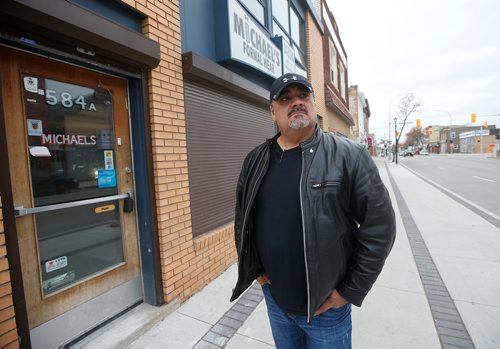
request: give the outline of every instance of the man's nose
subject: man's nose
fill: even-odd
[[[291,97],[291,101],[290,104],[292,108],[303,105],[304,103],[303,99],[298,95],[294,95]]]

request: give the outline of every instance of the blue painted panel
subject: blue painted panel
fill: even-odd
[[[117,1],[87,0],[71,0],[75,3],[115,22],[137,32],[142,33],[142,28],[141,23],[145,16],[125,5]]]
[[[229,31],[230,31],[228,19],[228,6],[227,1],[218,1],[215,8],[216,30],[215,42],[216,46],[216,53],[217,55],[216,60],[220,61],[222,58],[226,58],[230,56],[230,44]]]
[[[147,150],[145,146],[145,132],[144,123],[149,121],[144,116],[141,80],[137,79],[129,79],[130,108],[132,140],[133,144],[134,172],[136,190],[135,195],[135,201],[137,212],[137,216],[142,274],[143,281],[144,299],[145,302],[152,305],[162,305],[162,297],[161,292],[158,287],[159,282],[159,262],[155,253],[155,244],[158,244],[157,237],[153,235],[151,226],[152,216],[150,204],[149,185],[149,177],[147,171]]]
[[[194,0],[180,0],[181,32],[181,38],[182,52],[194,52],[211,60],[216,62],[216,42],[215,38],[216,34],[215,14],[214,3],[226,2],[222,0]]]

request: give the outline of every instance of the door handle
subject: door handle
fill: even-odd
[[[68,208],[81,206],[110,201],[122,199],[131,199],[131,193],[124,193],[126,194],[121,194],[90,199],[83,200],[64,203],[37,207],[30,208],[26,208],[22,206],[15,207],[15,213],[16,217],[31,214],[50,211]]]

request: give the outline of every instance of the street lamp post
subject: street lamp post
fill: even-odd
[[[409,92],[405,93],[401,93],[394,96],[391,100],[389,110],[389,121],[388,125],[389,135],[389,146],[391,142],[391,119],[392,109],[392,105],[396,98],[405,95],[413,94],[413,92]],[[396,121],[396,118],[395,119]],[[396,154],[396,151],[395,152]]]
[[[398,146],[397,123],[397,117],[395,117],[394,120],[395,139],[395,148],[394,153],[395,163],[398,164]]]

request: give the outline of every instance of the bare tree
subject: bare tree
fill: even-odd
[[[415,146],[420,147],[423,145],[423,141],[425,137],[425,135],[420,128],[413,127],[407,134],[406,132],[406,139],[404,145],[406,147],[411,146]]]
[[[410,93],[405,95],[401,97],[398,108],[396,112],[395,125],[396,130],[399,123],[401,126],[399,132],[396,136],[395,147],[395,152],[393,161],[398,163],[398,148],[399,142],[408,118],[413,112],[417,111],[421,104],[421,102],[415,98],[414,94]]]

